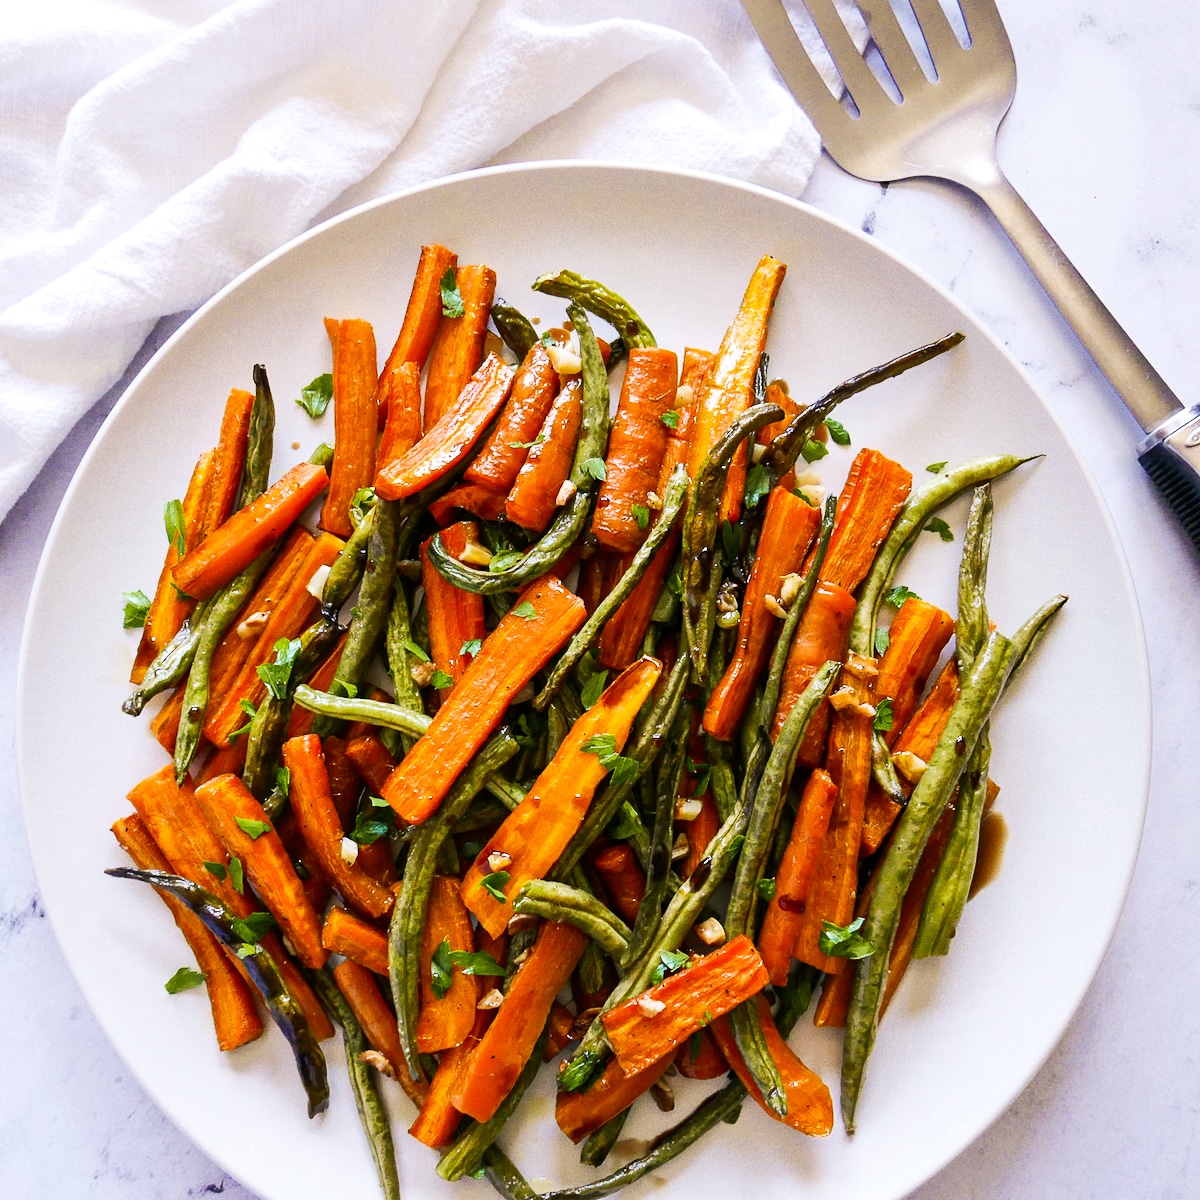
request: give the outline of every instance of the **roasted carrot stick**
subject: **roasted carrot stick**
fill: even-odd
[[[435,1148],[447,1145],[453,1138],[463,1116],[451,1102],[461,1070],[491,1023],[494,1014],[492,1010],[477,1010],[474,1027],[466,1040],[461,1044],[443,1053],[420,1113],[409,1130],[410,1135],[423,1144]]]
[[[479,994],[477,978],[456,969],[451,971],[450,986],[440,998],[434,990],[431,964],[442,943],[447,942],[451,951],[470,952],[474,950],[474,938],[470,918],[459,896],[459,881],[449,876],[439,875],[434,877],[430,892],[420,960],[420,1012],[417,1029],[418,1048],[422,1053],[445,1050],[462,1043],[473,1028],[476,1004]]]
[[[707,848],[720,828],[721,822],[715,803],[709,791],[707,790],[700,796],[701,806],[700,814],[683,828],[688,840],[688,851],[680,866],[681,877],[685,879],[690,876],[705,855]]]
[[[730,1068],[709,1028],[705,1028],[692,1035],[677,1047],[674,1057],[674,1062],[680,1074],[689,1079],[705,1080],[717,1078],[728,1073]]]
[[[305,841],[291,811],[285,811],[276,821],[275,828],[300,877],[304,891],[314,911],[318,914],[324,912],[332,896],[332,886],[324,874],[314,854]]]
[[[307,552],[277,598],[269,609],[254,609],[256,615],[265,611],[267,616],[236,674],[230,676],[223,673],[220,680],[219,704],[211,704],[204,725],[204,733],[215,746],[228,745],[231,733],[245,725],[247,718],[240,704],[245,701],[258,708],[266,694],[266,687],[258,673],[258,667],[273,660],[277,641],[298,638],[316,613],[319,601],[310,588],[315,574],[323,567],[331,566],[344,544],[339,538],[326,532],[310,544]]]
[[[769,256],[763,256],[753,272],[738,312],[723,339],[714,365],[701,390],[694,416],[688,462],[688,476],[694,480],[710,450],[738,415],[751,403],[754,379],[766,343],[767,323],[787,266]],[[744,442],[738,449],[730,467],[720,509],[720,518],[737,522],[740,516],[746,476],[747,450]]]
[[[535,1047],[548,1018],[553,1001],[570,976],[587,943],[587,936],[565,922],[543,921],[528,957],[521,965],[492,1024],[462,1068],[452,1099],[456,1109],[480,1121],[488,1120],[508,1094]]]
[[[256,1039],[263,1032],[263,1025],[255,1007],[252,992],[232,963],[221,945],[193,912],[175,897],[159,892],[195,957],[199,968],[204,976],[219,1048],[224,1051],[234,1049]],[[133,815],[118,820],[112,827],[115,838],[140,869],[172,872],[171,865],[153,839],[140,817]]]
[[[335,430],[335,451],[330,473],[329,490],[320,518],[321,528],[342,538],[348,538],[353,531],[349,510],[354,496],[362,488],[369,485],[375,473],[376,436],[378,427],[378,408],[375,396],[378,374],[375,340],[372,328],[368,322],[356,319],[336,321],[327,318],[325,323],[333,351],[333,399]]]
[[[380,376],[377,397],[381,407],[386,409],[390,420],[395,375],[408,363],[415,363],[417,379],[427,359],[442,319],[443,307],[441,281],[447,270],[457,267],[457,258],[454,252],[439,244],[422,246],[414,279],[401,328]],[[420,421],[420,403],[419,394],[415,412]],[[414,440],[421,435],[419,422]]]
[[[766,388],[765,401],[783,409],[785,416],[778,421],[764,426],[757,431],[755,438],[758,445],[766,445],[785,429],[790,420],[802,410],[803,406],[791,397],[789,393],[776,381],[771,381]]]
[[[530,349],[514,380],[512,391],[492,433],[464,473],[464,481],[504,495],[511,489],[526,458],[530,443],[537,439],[559,389],[559,378],[545,346],[539,341]]]
[[[832,699],[837,706],[831,730],[827,770],[839,791],[812,878],[793,955],[827,973],[837,973],[846,968],[847,959],[826,956],[818,946],[824,920],[843,927],[851,921],[855,907],[859,855],[866,795],[871,779],[871,747],[874,710],[870,703],[872,686],[877,672],[872,660],[852,652],[843,668],[840,688]]]
[[[786,661],[772,735],[777,737],[784,721],[799,697],[825,661],[843,659],[855,608],[855,598],[840,586],[819,582],[814,589],[807,608],[801,619]],[[821,764],[829,722],[828,702],[824,701],[814,713],[797,755],[797,766],[811,768]]]
[[[203,526],[204,536],[216,529],[228,519],[236,507],[248,443],[251,411],[254,401],[254,394],[236,387],[231,392],[226,403],[218,442],[213,463],[213,473],[208,489],[206,510]]]
[[[133,683],[141,683],[149,665],[177,632],[192,609],[193,602],[181,594],[172,584],[172,570],[181,558],[178,540],[173,540],[169,545],[156,590],[146,617],[130,678]],[[207,450],[197,461],[182,503],[184,547],[198,544],[203,534],[207,495],[216,452]]]
[[[348,903],[371,917],[379,918],[390,912],[394,903],[393,894],[343,856],[344,830],[333,803],[320,740],[312,734],[285,741],[282,753],[284,764],[290,772],[290,793],[291,805],[305,839],[316,855],[323,871]]]
[[[591,529],[600,544],[624,554],[637,549],[645,539],[650,519],[649,497],[658,485],[659,470],[667,447],[669,428],[662,418],[669,411],[674,411],[678,362],[674,351],[657,348],[632,348],[607,448],[605,476],[598,493]]]
[[[876,450],[864,449],[855,457],[845,485],[839,497],[835,524],[820,575],[821,580],[853,591],[864,578],[874,559],[879,546],[890,529],[911,488],[912,473]]]
[[[895,743],[915,709],[917,701],[931,672],[954,631],[954,619],[938,607],[911,595],[904,602],[890,626],[888,647],[879,663],[879,674],[875,683],[875,704],[887,698],[891,703],[891,729],[883,734],[888,745]]]
[[[206,820],[231,855],[241,859],[246,874],[261,899],[290,941],[300,961],[310,969],[320,969],[329,955],[321,943],[321,927],[319,919],[309,902],[286,849],[258,801],[235,775],[226,774],[196,788],[195,797]]]
[[[527,684],[585,621],[584,604],[552,576],[532,583],[490,634],[430,726],[390,776],[381,792],[402,819],[419,824],[435,811],[466,764],[498,724],[511,699]]]
[[[493,490],[485,486],[473,483],[463,483],[454,487],[430,504],[429,511],[434,520],[441,525],[449,525],[458,511],[467,512],[486,521],[496,521],[505,514],[506,492]]]
[[[657,1082],[671,1066],[672,1056],[668,1054],[649,1066],[635,1073],[626,1073],[615,1059],[610,1059],[599,1077],[586,1091],[574,1092],[559,1091],[556,1097],[555,1118],[561,1130],[576,1144],[626,1109]],[[729,1070],[722,1059],[722,1073]]]
[[[480,364],[491,306],[495,293],[496,274],[484,265],[467,265],[456,269],[456,285],[462,301],[463,315],[456,317],[443,315],[429,353],[425,400],[424,429],[428,432],[459,403],[460,393]]]
[[[198,599],[208,598],[246,567],[261,553],[275,543],[288,527],[325,488],[328,479],[324,467],[302,462],[290,470],[257,499],[237,512],[186,555],[174,569],[174,581],[185,593]]]
[[[373,734],[366,734],[354,738],[347,744],[346,753],[371,791],[378,795],[396,764],[394,759],[381,740]]]
[[[641,1071],[668,1055],[690,1035],[761,991],[770,980],[758,952],[748,937],[739,935],[689,966],[642,993],[604,1012],[600,1017],[616,1060],[628,1074]]]
[[[395,1017],[376,980],[369,970],[350,960],[346,960],[333,968],[335,982],[350,1006],[372,1048],[384,1056],[391,1068],[396,1080],[412,1101],[419,1107],[424,1101],[429,1087],[424,1083],[414,1080],[408,1069],[400,1043]]]
[[[787,1117],[781,1118],[766,1105],[758,1088],[745,1065],[728,1019],[720,1018],[713,1023],[713,1034],[728,1063],[750,1094],[768,1115],[809,1136],[826,1136],[833,1129],[833,1108],[829,1090],[822,1080],[801,1061],[781,1035],[771,1015],[765,998],[760,996],[755,1000],[768,1052],[779,1070],[787,1100]]]
[[[189,778],[180,786],[175,784],[173,767],[169,764],[136,785],[127,796],[176,873],[213,892],[240,918],[248,916],[257,906],[235,884],[235,877],[229,873],[229,857],[222,844],[207,824],[197,802]],[[321,1041],[333,1035],[333,1026],[311,987],[284,948],[278,934],[271,932],[262,938],[261,943],[277,962],[288,989],[301,1007],[315,1036]],[[219,871],[214,874],[205,864],[213,864]]]
[[[578,594],[585,606],[586,612],[590,616],[602,601],[605,595],[604,586],[606,571],[606,561],[610,556],[602,551],[596,551],[582,561],[577,587]]]
[[[328,910],[322,930],[322,944],[327,950],[341,955],[378,974],[386,976],[388,972],[388,946],[386,933],[370,923],[340,907],[335,905]]]
[[[603,882],[611,900],[614,911],[631,926],[635,920],[645,891],[646,881],[645,875],[632,848],[626,843],[615,843],[592,856],[592,864]]]
[[[439,689],[443,701],[448,697],[453,686],[463,675],[472,659],[472,653],[463,649],[469,643],[481,640],[487,636],[484,599],[482,595],[459,589],[441,576],[429,560],[428,547],[432,537],[421,546],[421,567],[427,607],[430,650],[434,666],[452,679],[450,686]],[[479,543],[479,531],[476,522],[462,521],[440,531],[443,542],[449,554],[459,557],[470,543]]]
[[[405,453],[387,463],[375,476],[375,490],[384,499],[394,500],[413,495],[440,478],[460,463],[474,446],[506,399],[513,377],[513,370],[494,355],[489,355],[463,388],[458,400],[426,433],[424,437]]]
[[[534,444],[529,450],[506,500],[506,512],[508,519],[525,528],[541,532],[549,525],[558,503],[560,492],[569,475],[582,414],[581,385],[578,379],[572,379],[555,398]]]
[[[595,791],[609,769],[601,762],[602,756],[621,754],[634,718],[654,686],[662,667],[656,659],[645,657],[621,674],[574,724],[551,761],[522,800],[483,847],[464,879],[462,893],[465,904],[494,937],[504,930],[513,915],[512,900],[526,882],[546,876],[584,819]]]
[[[380,470],[412,448],[422,436],[420,377],[420,367],[416,361],[407,361],[392,369],[386,369],[380,378],[377,391],[378,404],[385,413],[384,427],[377,450],[376,461]]]
[[[781,607],[779,599],[783,578],[798,571],[820,524],[820,511],[784,488],[776,487],[770,492],[754,562],[742,605],[735,652],[704,710],[703,729],[718,740],[729,741],[740,728],[757,682],[768,661],[781,621],[768,605],[770,599],[776,610]]]
[[[819,769],[812,772],[804,788],[796,818],[776,876],[776,890],[768,905],[759,937],[758,945],[773,984],[780,987],[786,984],[796,941],[803,923],[804,908],[837,796],[837,788],[827,771]]]

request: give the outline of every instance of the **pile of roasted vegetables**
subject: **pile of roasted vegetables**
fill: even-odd
[[[540,1066],[558,1057],[557,1123],[593,1167],[603,1164],[634,1102],[646,1092],[670,1108],[669,1074],[725,1081],[679,1126],[613,1173],[554,1197],[600,1197],[672,1159],[751,1096],[769,1115],[810,1136],[832,1130],[831,1094],[785,1040],[817,989],[816,1024],[845,1027],[841,1112],[850,1131],[878,1021],[912,957],[946,954],[969,893],[983,818],[997,790],[989,780],[989,714],[1065,597],[1054,597],[1010,637],[991,628],[984,593],[992,519],[990,482],[1021,465],[1010,455],[928,466],[925,486],[876,449],[858,451],[840,495],[825,498],[812,465],[851,436],[832,413],[846,398],[954,348],[958,333],[868,371],[804,406],[767,375],[767,324],[786,266],[764,256],[717,352],[664,350],[624,298],[568,271],[537,279],[535,289],[568,300],[564,324],[544,332],[495,295],[495,274],[436,245],[423,248],[402,328],[381,374],[369,323],[328,319],[333,365],[297,401],[316,417],[332,402],[335,439],[270,483],[274,408],[265,368],[254,367],[255,392],[231,392],[215,449],[201,455],[183,498],[165,506],[169,546],[156,594],[126,593],[126,627],[141,628],[128,713],[164,694],[150,728],[174,760],[128,793],[135,811],[112,828],[136,866],[109,872],[155,885],[196,956],[166,987],[206,986],[220,1048],[231,1051],[263,1033],[257,998],[290,1042],[313,1116],[329,1102],[322,1042],[341,1026],[354,1090],[386,1197],[398,1195],[394,1145],[380,1089],[395,1080],[417,1108],[410,1135],[442,1151],[441,1176],[485,1175],[508,1198],[536,1195],[496,1142]],[[904,557],[925,532],[955,540],[938,510],[972,488],[955,617],[896,582]],[[610,374],[624,367],[611,415]],[[599,340],[589,313],[616,331]]]

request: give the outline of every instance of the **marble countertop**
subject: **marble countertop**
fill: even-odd
[[[1080,448],[1112,512],[1130,563],[1146,628],[1155,706],[1155,750],[1145,839],[1126,909],[1098,976],[1055,1052],[1010,1109],[969,1149],[913,1195],[922,1200],[1056,1200],[1064,1196],[1186,1197],[1200,1195],[1200,1003],[1200,808],[1192,771],[1200,746],[1195,715],[1200,664],[1200,628],[1192,618],[1200,591],[1200,562],[1134,460],[1137,429],[981,206],[962,194],[925,181],[883,188],[853,180],[824,159],[802,198],[868,232],[951,290],[1008,345]],[[1200,307],[1200,79],[1194,68],[1200,20],[1189,0],[1073,0],[1049,6],[1040,0],[1000,0],[1021,71],[1017,100],[1002,132],[1001,159],[1013,182],[1185,403],[1198,399],[1188,384],[1200,366],[1195,326]],[[251,1200],[249,1193],[210,1162],[167,1122],[131,1076],[91,1018],[44,918],[25,843],[16,784],[13,691],[0,696],[0,1011],[4,1013],[6,1086],[0,1092],[0,1195],[139,1200],[214,1195]],[[180,321],[162,321],[126,376],[74,430],[0,529],[0,678],[15,679],[21,626],[42,543],[76,465],[107,412],[141,365]],[[1030,943],[1043,948],[1069,933],[1048,913]],[[1081,716],[1090,705],[1121,702],[1110,696],[1081,698]]]

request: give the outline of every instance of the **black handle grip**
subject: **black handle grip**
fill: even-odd
[[[1150,447],[1139,456],[1139,462],[1163,495],[1195,546],[1200,551],[1200,440],[1189,446],[1195,436],[1190,424],[1185,429]]]

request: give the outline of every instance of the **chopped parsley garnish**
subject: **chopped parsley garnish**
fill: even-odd
[[[290,796],[290,770],[286,767],[281,765],[275,768],[275,787],[279,794],[285,797]]]
[[[458,967],[465,975],[480,976],[506,976],[506,968],[497,963],[495,959],[487,952],[452,951],[450,956],[454,966]]]
[[[239,706],[248,719],[244,725],[229,734],[229,742],[232,746],[238,737],[249,732],[254,718],[257,712],[255,705],[243,697],[239,702]]]
[[[721,526],[722,545],[727,562],[732,563],[737,559],[741,551],[741,537],[739,529],[728,520],[724,520]]]
[[[756,887],[759,895],[764,901],[769,901],[775,897],[776,889],[776,880],[773,878],[762,878],[757,881]]]
[[[443,999],[452,986],[452,953],[448,938],[443,938],[434,952],[431,961],[431,986],[435,997],[439,1000]]]
[[[752,508],[757,506],[770,490],[770,474],[762,464],[756,464],[750,470],[747,475],[744,493],[745,506]]]
[[[546,440],[546,434],[540,434],[532,440],[527,442],[513,441],[508,444],[509,448],[518,449],[528,449],[541,444]]]
[[[245,943],[252,946],[257,945],[265,935],[275,927],[276,923],[274,917],[268,912],[261,910],[249,913],[245,918],[234,918],[232,922],[234,933]]]
[[[431,686],[436,689],[441,690],[453,687],[454,683],[453,677],[446,672],[436,669],[431,679]]]
[[[216,862],[204,861],[203,865],[206,871],[220,881],[224,881],[227,875],[227,871],[225,865]]]
[[[481,639],[475,638],[463,642],[459,654],[475,656],[480,652],[482,643]]]
[[[401,641],[404,649],[415,658],[422,662],[427,663],[431,661],[429,655],[416,643],[412,639],[406,638]]]
[[[590,709],[597,702],[604,690],[608,675],[608,670],[601,670],[593,673],[584,684],[580,693],[580,699],[585,709]]]
[[[894,722],[893,711],[893,702],[891,698],[884,697],[876,704],[876,713],[873,723],[873,730],[879,732],[887,732],[892,730]]]
[[[371,806],[358,814],[355,825],[348,835],[357,845],[370,845],[389,835],[394,827],[394,818],[390,806],[383,800],[384,809],[376,806],[373,797]]]
[[[465,310],[461,294],[457,286],[456,273],[455,267],[449,266],[440,280],[440,287],[443,315],[449,318],[458,318],[464,316]]]
[[[954,542],[954,535],[947,523],[942,518],[934,517],[929,520],[924,527],[924,531],[929,532],[937,533],[944,542]]]
[[[228,865],[228,869],[230,881],[234,889],[240,894],[244,894],[244,876],[243,865],[237,856],[231,857]]]
[[[807,462],[811,463],[823,458],[829,453],[825,444],[815,439],[809,439],[804,444],[801,450],[801,454]]]
[[[173,499],[164,506],[164,523],[169,544],[174,547],[181,559],[185,554],[186,550],[183,509],[181,500]]]
[[[537,613],[532,604],[528,601],[524,601],[512,609],[513,615],[529,620],[533,620],[537,617]]]
[[[890,644],[890,635],[888,631],[884,629],[876,629],[874,637],[874,649],[876,656],[883,656],[887,651]]]
[[[664,424],[670,428],[674,429],[678,427],[680,415],[677,409],[670,409],[662,413],[660,418]]]
[[[898,609],[910,598],[917,599],[921,598],[915,592],[903,585],[896,585],[887,591],[884,597],[884,603],[889,606]]]
[[[142,628],[145,624],[152,601],[140,590],[121,593],[124,601],[123,622],[123,628],[127,629]]]
[[[173,974],[165,983],[165,990],[172,995],[200,986],[205,980],[205,975],[199,971],[186,967],[182,967]]]
[[[238,827],[252,840],[256,840],[272,828],[269,822],[236,816],[235,821]]]
[[[930,464],[925,469],[926,471],[933,474],[938,474],[942,472],[947,464],[946,460]]]
[[[876,950],[872,943],[858,934],[865,918],[860,917],[843,927],[827,921],[822,921],[822,931],[819,936],[818,943],[821,952],[831,957],[838,957],[850,959],[859,959],[869,957]]]
[[[581,470],[584,475],[599,481],[604,481],[606,478],[606,468],[603,459],[595,456],[584,461],[581,466]]]
[[[260,665],[257,669],[258,675],[269,691],[276,699],[286,700],[292,669],[301,648],[301,640],[281,638],[274,644],[275,656],[274,662]]]
[[[827,418],[824,423],[829,433],[830,439],[836,444],[842,446],[847,446],[851,444],[851,438],[849,433],[843,424],[836,420],[831,418]]]
[[[659,961],[655,966],[650,977],[652,986],[659,983],[668,976],[676,973],[689,965],[690,961],[689,955],[681,951],[664,950],[659,951]]]
[[[506,871],[497,871],[484,876],[480,881],[480,885],[495,899],[501,903],[507,903],[507,898],[503,890],[510,880],[510,873]]]
[[[581,1051],[569,1062],[565,1064],[558,1077],[558,1082],[561,1089],[567,1092],[577,1092],[586,1088],[603,1070],[603,1061],[598,1054],[592,1051]]]
[[[637,778],[639,767],[637,760],[620,755],[616,748],[616,743],[614,735],[606,733],[593,735],[586,740],[580,748],[585,753],[595,754],[599,758],[600,764],[609,774],[610,786],[618,786],[624,783],[632,782]]]
[[[640,530],[646,530],[649,523],[650,511],[648,507],[644,505],[634,503],[631,506],[631,512]]]
[[[489,572],[495,573],[507,570],[519,564],[525,556],[521,551],[513,550],[506,550],[493,554],[488,566]]]
[[[295,401],[311,418],[316,419],[324,415],[332,399],[333,393],[333,383],[332,374],[327,373],[318,376],[302,389],[301,396]]]

